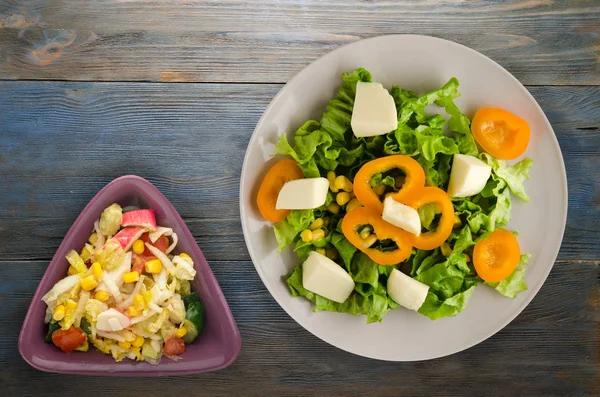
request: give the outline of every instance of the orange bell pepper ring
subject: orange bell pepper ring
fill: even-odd
[[[357,173],[354,179],[353,190],[360,203],[365,207],[372,208],[380,214],[383,212],[383,204],[380,198],[372,189],[370,183],[373,176],[379,173],[384,173],[390,170],[397,168],[401,169],[406,175],[405,182],[399,191],[395,193],[391,193],[391,197],[398,202],[404,202],[405,198],[412,195],[415,191],[423,188],[425,184],[425,174],[423,168],[417,161],[410,157],[403,155],[394,155],[375,159],[364,164]]]
[[[505,229],[497,229],[486,238],[476,243],[473,252],[473,262],[476,272],[484,281],[491,282],[498,282],[503,280],[509,276],[518,267],[520,260],[520,248],[517,239],[513,233]]]
[[[395,265],[407,259],[410,255],[412,251],[412,247],[408,233],[384,221],[376,210],[365,207],[361,207],[347,213],[344,217],[342,223],[342,230],[344,235],[351,244],[371,258],[372,260],[380,265]],[[366,240],[363,240],[360,235],[360,228],[366,225],[371,225],[378,240],[389,239],[394,241],[398,247],[396,250],[386,252],[370,247]]]
[[[413,234],[409,234],[412,245],[418,249],[427,250],[431,250],[440,246],[448,239],[452,232],[454,224],[454,208],[451,200],[448,194],[440,188],[434,187],[426,187],[418,190],[408,197],[404,197],[404,203],[417,210],[425,204],[436,204],[441,213],[441,217],[436,230],[423,233],[418,236]]]
[[[530,138],[530,128],[527,122],[519,117],[503,109],[497,108],[482,108],[477,111],[474,116],[471,125],[472,134],[477,143],[487,152],[498,159],[509,160],[515,159],[524,153],[528,145]]]

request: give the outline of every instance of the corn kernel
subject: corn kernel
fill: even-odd
[[[141,346],[144,344],[145,340],[143,336],[138,335],[131,343],[132,346],[136,348],[142,347]]]
[[[95,299],[100,301],[102,302],[106,302],[110,297],[109,293],[105,291],[101,290],[98,291],[97,290],[94,296]]]
[[[466,260],[466,262],[470,262],[471,260],[470,256],[467,254],[465,254]]]
[[[350,200],[346,206],[347,213],[355,209],[360,208],[363,206],[358,199],[354,198],[351,200]]]
[[[302,241],[307,242],[309,242],[313,240],[313,232],[309,229],[304,229],[306,230],[302,231],[301,236]]]
[[[140,240],[136,240],[133,244],[132,248],[135,254],[141,255],[145,250],[145,246],[144,241]]]
[[[332,247],[328,247],[326,250],[326,256],[331,259],[333,260],[337,259],[338,255],[338,253],[336,249]]]
[[[151,302],[152,298],[152,293],[149,291],[147,291],[143,293],[144,301],[145,299],[146,304],[149,304]]]
[[[187,334],[187,328],[184,326],[180,327],[175,333],[175,335],[177,338],[181,338]]]
[[[347,192],[341,192],[336,195],[336,203],[340,206],[342,206],[349,202],[351,198],[350,194]]]
[[[131,306],[127,308],[127,314],[131,317],[136,317],[141,315],[141,313],[135,306]]]
[[[146,305],[143,295],[139,294],[138,294],[134,296],[134,305],[137,310],[141,311],[145,309]]]
[[[384,194],[385,192],[385,185],[381,184],[372,188],[373,192],[380,196]]]
[[[332,202],[328,205],[327,210],[330,212],[334,214],[336,214],[339,212],[340,208],[340,207],[336,202]]]
[[[129,342],[118,342],[118,346],[122,348],[127,350],[131,347],[131,343]]]
[[[405,176],[396,176],[395,179],[395,186],[396,188],[400,188],[404,185],[405,181]]]
[[[126,273],[123,276],[123,281],[126,283],[130,283],[137,282],[139,279],[139,274],[137,271],[134,271]]]
[[[95,245],[98,239],[98,235],[95,233],[93,233],[89,238],[88,240],[90,244]]]
[[[189,259],[190,260],[192,259],[187,253],[183,252],[184,253],[180,253],[179,256],[185,259]]]
[[[342,175],[335,177],[334,184],[334,185],[338,190],[343,190],[347,192],[349,192],[353,190],[352,182],[346,177]]]
[[[446,243],[443,243],[441,247],[441,251],[443,256],[447,257],[452,253],[452,249],[449,244],[445,242]]]
[[[324,226],[328,226],[330,222],[330,218],[328,217],[323,217],[322,220],[323,218],[323,222]]]
[[[371,235],[371,230],[368,229],[370,228],[364,228],[359,234],[360,238],[364,240]]]
[[[98,262],[94,262],[91,267],[92,268],[92,272],[96,280],[96,281],[101,282],[103,281],[103,271],[100,263]]]
[[[65,309],[64,305],[58,305],[55,309],[52,317],[55,321],[59,321],[63,319],[65,315]]]
[[[322,229],[317,229],[312,232],[313,241],[316,241],[325,237],[325,231]]]
[[[78,272],[73,266],[69,266],[68,273],[69,275],[73,275],[78,274]]]
[[[94,277],[94,275],[90,275],[85,277],[81,280],[81,288],[85,290],[86,291],[90,291],[97,287],[99,283],[98,283]]]
[[[370,234],[365,240],[364,238],[363,246],[366,248],[368,248],[375,244],[377,242],[378,238],[376,234]]]
[[[334,171],[329,171],[327,174],[327,178],[329,182],[329,186],[330,190],[334,193],[336,193],[340,190],[339,189],[335,187],[335,183],[336,175]]]
[[[318,253],[325,256],[326,254],[326,250],[323,248],[317,248],[316,251]]]
[[[457,228],[461,226],[462,224],[462,222],[459,215],[455,213],[454,218],[454,223],[453,228]]]
[[[67,301],[67,305],[66,307],[67,311],[74,311],[77,307],[77,302],[71,299],[68,299]]]
[[[317,218],[316,220],[312,222],[309,228],[312,230],[315,230],[321,228],[324,224],[324,222],[322,218]]]
[[[162,264],[159,259],[152,259],[154,260],[147,261],[145,264],[145,270],[147,273],[156,274],[160,273],[162,270]]]

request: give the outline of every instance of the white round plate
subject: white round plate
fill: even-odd
[[[455,353],[475,345],[499,331],[520,313],[534,297],[548,276],[558,253],[565,227],[567,208],[567,182],[561,152],[552,128],[540,107],[518,80],[492,60],[469,48],[449,41],[431,37],[411,35],[395,35],[367,39],[338,48],[309,65],[284,86],[271,103],[258,123],[248,145],[241,176],[240,201],[241,218],[246,244],[257,271],[271,294],[286,312],[303,327],[329,344],[358,355],[389,361],[410,361],[431,359]],[[284,277],[300,261],[289,248],[279,256],[271,224],[262,219],[255,204],[257,190],[263,176],[275,160],[272,155],[278,136],[286,132],[291,139],[296,129],[308,119],[320,119],[328,101],[333,98],[341,81],[340,74],[362,66],[372,73],[373,79],[389,89],[394,84],[421,94],[440,87],[451,77],[459,78],[461,96],[455,103],[470,117],[480,107],[500,107],[517,114],[528,122],[531,128],[531,139],[525,155],[535,160],[526,189],[533,202],[526,204],[513,197],[512,221],[508,227],[517,230],[522,252],[532,254],[526,274],[528,290],[519,294],[516,299],[505,298],[492,289],[482,285],[477,287],[465,310],[455,317],[433,320],[402,308],[387,313],[382,323],[366,324],[366,317],[326,312],[313,312],[311,303],[302,298],[292,298]]]

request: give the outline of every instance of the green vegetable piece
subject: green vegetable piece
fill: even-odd
[[[183,336],[182,340],[187,344],[191,343],[196,339],[199,334],[198,330],[194,324],[190,321],[186,319],[183,323],[187,330],[187,333]]]
[[[56,321],[52,319],[48,325],[48,331],[44,339],[44,341],[48,343],[52,343],[52,333],[57,330],[61,328],[60,324]]]
[[[192,293],[183,297],[184,304],[186,309],[186,320],[194,326],[194,331],[195,335],[192,339],[191,335],[186,339],[190,341],[185,343],[191,343],[198,335],[202,331],[204,322],[204,317],[205,313],[204,306],[199,299],[196,294]],[[189,328],[187,332],[190,332]]]
[[[88,336],[92,334],[91,333],[90,324],[88,320],[85,316],[81,318],[80,327]]]
[[[142,355],[145,357],[155,360],[160,358],[160,355],[152,346],[149,340],[145,341],[142,347]]]
[[[102,213],[100,217],[99,225],[99,229],[102,234],[106,236],[113,236],[119,229],[122,223],[122,217],[123,213],[122,209],[119,204],[114,203],[105,209]]]

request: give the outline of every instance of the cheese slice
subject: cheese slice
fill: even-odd
[[[454,154],[448,190],[448,194],[452,197],[467,197],[475,195],[481,192],[484,188],[491,174],[491,167],[477,158],[472,156],[460,154]]]
[[[416,280],[396,269],[394,269],[388,278],[387,287],[388,294],[395,302],[408,309],[416,311],[420,308],[426,299],[429,288],[430,287]]]
[[[398,202],[389,197],[384,200],[384,207],[382,215],[383,220],[393,225],[417,236],[420,236],[421,232],[421,221],[418,212],[414,208]]]
[[[349,274],[339,265],[327,257],[312,250],[302,266],[302,275],[304,288],[321,296],[339,303],[343,303],[347,299],[354,289],[355,283]]]
[[[313,209],[322,206],[326,200],[329,187],[328,179],[320,177],[321,178],[310,178],[294,180],[285,183],[278,196],[276,204],[276,209]]]
[[[351,122],[352,129],[356,137],[367,137],[386,134],[397,129],[398,124],[396,107],[393,98],[385,88],[379,83],[372,83],[358,82],[356,88],[356,93]]]

